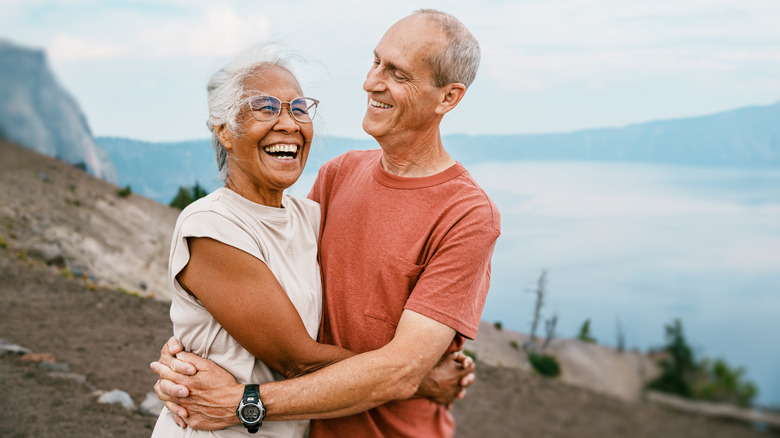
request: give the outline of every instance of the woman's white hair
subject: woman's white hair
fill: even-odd
[[[269,45],[254,47],[242,53],[211,76],[207,84],[208,112],[208,119],[206,123],[211,133],[211,140],[221,180],[226,181],[229,175],[227,151],[220,141],[216,133],[215,126],[224,125],[233,135],[241,135],[241,128],[237,121],[243,100],[250,90],[245,89],[245,84],[250,76],[258,74],[264,67],[275,66],[283,68],[289,71],[289,59],[280,54],[278,47]]]

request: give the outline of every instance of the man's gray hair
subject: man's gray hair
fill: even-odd
[[[450,14],[432,9],[419,9],[413,13],[425,16],[431,22],[439,27],[447,36],[449,40],[444,50],[434,53],[426,60],[433,70],[435,85],[441,87],[451,83],[463,83],[467,88],[474,82],[480,61],[480,50],[479,43],[465,26],[456,18]]]
[[[207,84],[208,112],[209,116],[206,123],[212,134],[211,139],[220,176],[223,182],[228,179],[228,153],[217,137],[214,127],[224,125],[231,133],[240,135],[241,128],[238,123],[237,119],[243,100],[250,90],[245,89],[245,84],[250,76],[257,74],[265,67],[276,66],[289,70],[286,60],[276,54],[276,48],[272,46],[258,46],[244,52],[212,75]]]

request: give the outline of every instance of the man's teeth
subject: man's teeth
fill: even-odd
[[[386,108],[392,108],[392,105],[387,104],[376,101],[372,99],[370,99],[370,102],[371,106],[388,109]]]
[[[276,144],[278,145],[273,145],[265,147],[264,150],[265,152],[270,154],[283,153],[289,153],[294,154],[291,156],[284,155],[277,158],[294,158],[294,157],[298,150],[298,145],[294,145]]]

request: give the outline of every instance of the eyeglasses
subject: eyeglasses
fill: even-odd
[[[303,97],[296,98],[288,102],[282,101],[274,96],[262,95],[248,97],[246,100],[248,103],[252,114],[255,119],[262,122],[266,122],[274,120],[280,115],[283,103],[288,105],[290,115],[299,122],[304,123],[311,123],[316,113],[317,106],[319,101],[313,98]]]

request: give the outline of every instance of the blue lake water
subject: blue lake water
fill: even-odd
[[[501,322],[507,328],[528,333],[534,300],[531,292],[542,269],[547,269],[549,295],[542,314],[558,316],[557,336],[574,338],[585,319],[591,319],[591,334],[601,343],[616,345],[619,320],[627,348],[646,349],[664,344],[664,326],[678,317],[683,322],[685,333],[697,356],[724,357],[731,365],[746,367],[746,377],[759,385],[758,404],[780,406],[780,169],[731,169],[639,164],[547,161],[466,164],[467,168],[496,203],[502,214],[502,234],[494,251],[492,284],[482,319]],[[305,195],[315,175],[307,173],[292,192]]]

